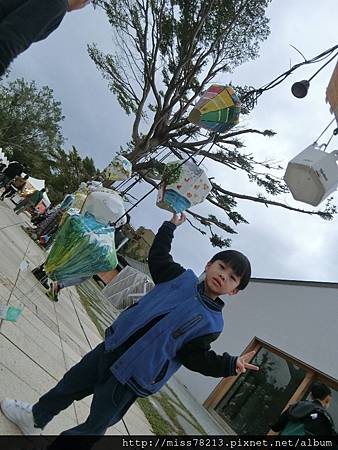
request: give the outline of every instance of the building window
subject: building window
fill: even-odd
[[[309,398],[309,393],[311,385],[314,381],[318,380],[328,385],[332,391],[332,403],[329,411],[334,421],[338,424],[338,381],[286,353],[255,337],[243,353],[254,350],[256,354],[252,362],[261,368],[258,372],[249,371],[238,376],[225,378],[217,385],[204,404],[211,414],[223,424],[225,431],[230,434],[247,435],[264,435],[269,432],[270,426],[289,405],[297,401]]]

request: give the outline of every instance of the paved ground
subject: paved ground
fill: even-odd
[[[39,396],[55,385],[62,375],[86,353],[102,340],[96,328],[84,309],[74,288],[67,289],[61,294],[59,303],[53,303],[46,297],[44,289],[31,274],[30,270],[39,264],[45,259],[44,253],[28,236],[18,224],[28,220],[25,214],[15,215],[12,210],[13,204],[9,201],[0,202],[0,304],[8,303],[12,306],[23,306],[23,313],[16,323],[1,320],[0,329],[0,398],[8,397],[21,399],[30,402],[35,402]],[[91,397],[75,403],[57,417],[45,428],[44,434],[53,435],[82,422],[88,415]],[[134,405],[125,417],[130,434],[151,434],[150,427],[144,415],[138,406]],[[0,413],[0,435],[13,435],[20,434],[19,430]],[[109,429],[109,434],[128,434],[122,421]],[[29,262],[29,270],[21,273],[18,267],[24,258]]]

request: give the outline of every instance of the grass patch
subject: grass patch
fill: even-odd
[[[172,434],[174,430],[171,424],[159,414],[157,410],[153,407],[149,399],[145,398],[140,398],[136,401],[143,412],[151,426],[152,432],[156,435],[167,435]]]
[[[177,402],[172,399],[169,395],[163,392],[159,392],[153,396],[153,400],[159,404],[170,421],[166,420],[152,404],[149,399],[145,398],[139,399],[138,403],[150,424],[153,432],[156,435],[165,435],[172,434],[181,436],[186,434],[185,430],[179,422],[177,416],[180,415],[186,420],[202,435],[208,435],[195,418],[182,403],[174,392],[169,388],[173,393]]]
[[[175,398],[176,401],[179,405],[180,409],[184,411],[187,414],[191,420],[188,420],[185,414],[181,414],[184,418],[190,422],[192,426],[193,426],[203,435],[207,435],[206,431],[204,429],[193,415],[186,407],[181,401],[177,395],[172,388],[168,385],[166,385],[166,387],[172,394]]]
[[[166,394],[162,392],[160,392],[156,399],[160,404],[163,409],[174,425],[175,427],[175,434],[180,435],[184,435],[186,434],[184,430],[178,421],[177,418],[178,411],[176,409],[174,405],[171,401],[169,396]]]
[[[100,322],[95,314],[92,309],[90,300],[78,286],[75,286],[81,302],[87,313],[89,317],[92,321],[96,327],[100,335],[104,338],[105,332],[105,331]]]

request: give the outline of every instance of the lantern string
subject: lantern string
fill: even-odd
[[[320,54],[309,60],[306,60],[293,66],[288,70],[271,81],[258,89],[254,89],[249,91],[239,99],[243,102],[252,98],[255,103],[256,103],[258,99],[264,92],[269,90],[275,87],[280,84],[290,75],[297,69],[303,65],[317,63],[329,57],[332,53],[338,49],[338,45],[335,46],[326,50]],[[320,68],[310,79],[311,80],[323,68],[336,57],[338,53],[334,53],[336,54]]]
[[[123,195],[125,195],[131,189],[141,180],[142,176],[140,174],[136,174],[133,176],[137,176],[137,178],[127,189],[120,193]],[[172,151],[171,150],[159,160],[156,161],[162,162],[166,159],[171,155]],[[146,176],[150,174],[152,170],[152,168],[150,168],[142,175],[145,176]],[[182,144],[185,143],[190,137],[190,135],[189,135],[181,142]],[[159,157],[158,156],[165,151],[165,147],[164,149],[160,151],[160,153],[155,157]],[[122,186],[118,185],[116,188],[116,190]],[[130,179],[125,181],[130,181],[133,177]],[[154,153],[153,151],[152,154]]]
[[[310,77],[308,81],[310,82],[320,71],[334,59],[337,57],[338,53],[334,54],[332,58],[331,58],[321,67]]]
[[[323,145],[324,149],[324,153],[325,152],[333,137],[334,136],[338,134],[338,128],[336,128],[333,132],[327,143]]]
[[[137,184],[138,184],[142,177],[140,174],[137,174],[137,177],[135,181],[123,191],[122,190],[121,195],[125,195],[127,193]],[[172,151],[170,151],[159,160],[156,161],[162,162],[168,157],[170,156],[171,152]],[[145,176],[149,174],[152,170],[151,168],[143,175]]]
[[[113,223],[114,226],[125,216],[132,210],[136,207],[147,197],[148,197],[156,188],[157,190],[162,183],[162,179],[161,181],[154,185],[154,187],[147,193],[142,197],[114,222]],[[189,160],[192,159],[199,154],[203,147],[201,146],[198,150],[198,151],[193,154],[188,155],[188,157],[181,162],[178,166],[176,166],[170,170],[169,168],[169,175],[171,171],[175,171],[183,165]],[[190,136],[189,136],[181,143],[185,142]]]
[[[120,189],[129,182],[136,176],[139,174],[135,174],[133,175],[127,179],[122,181],[116,186],[113,188],[116,190]],[[158,157],[165,151],[165,148],[164,148],[155,156]],[[130,159],[129,161],[132,163],[136,160],[138,156],[134,156],[136,157]],[[158,150],[156,149],[148,154],[147,155],[148,157],[153,154]]]
[[[211,145],[206,153],[203,157],[201,161],[198,164],[198,166],[200,166],[211,151],[211,150],[215,144],[216,143],[216,139],[219,133],[216,133],[213,137],[213,139]]]
[[[328,129],[336,119],[334,118],[333,118],[323,131],[314,142],[315,143],[319,142],[318,141],[322,136]],[[325,149],[330,141],[325,145]],[[331,140],[334,134],[333,134],[330,139]]]
[[[115,187],[113,189],[117,190],[120,189],[134,178],[137,176],[138,177],[135,183],[133,183],[129,188],[128,186],[127,191],[123,192],[124,193],[129,191],[133,186],[139,182],[142,177],[139,174],[135,173],[130,177],[126,180],[125,180],[120,183]],[[160,159],[159,162],[163,162],[172,153],[170,150],[170,152]],[[146,155],[145,158],[146,158],[156,153],[158,149],[156,147],[155,149]],[[157,158],[166,150],[166,147],[165,147],[154,157]],[[191,137],[192,133],[191,133],[187,135],[187,137],[180,143],[184,143]],[[138,158],[137,154],[135,157],[129,160],[132,164]],[[149,174],[152,170],[151,168],[143,175],[145,176]],[[142,160],[144,158],[141,158],[141,162]]]

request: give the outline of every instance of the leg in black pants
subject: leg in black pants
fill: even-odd
[[[58,27],[64,16],[67,10],[68,4],[68,0],[0,0],[0,75],[2,75],[14,58],[28,48],[32,43],[45,38]]]
[[[61,411],[65,409],[76,400],[79,400],[89,395],[94,394],[89,415],[86,421],[83,423],[63,432],[62,435],[84,435],[101,436],[106,432],[107,428],[120,420],[136,399],[136,395],[128,386],[120,384],[110,372],[109,367],[113,364],[114,360],[112,353],[104,353],[104,343],[101,343],[93,350],[82,358],[83,359],[66,373],[61,381],[38,401],[33,407],[33,414],[35,423],[39,428],[43,428],[51,419]],[[91,441],[92,446],[95,441]]]

